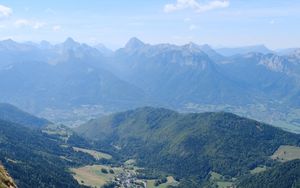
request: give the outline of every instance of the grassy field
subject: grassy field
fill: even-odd
[[[126,161],[125,161],[124,165],[127,166],[133,166],[137,163],[136,162],[134,159],[130,159]]]
[[[105,184],[113,180],[118,177],[119,177],[120,174],[124,174],[125,170],[126,172],[130,171],[132,175],[133,174],[136,174],[136,169],[137,171],[138,167],[128,168],[132,165],[130,163],[130,166],[124,165],[126,166],[118,167],[113,167],[105,165],[94,165],[86,166],[78,168],[71,168],[70,170],[73,176],[77,181],[79,184],[88,186],[93,187],[100,188]],[[168,176],[167,178],[167,182],[158,186],[155,186],[155,180],[138,180],[136,181],[146,182],[147,188],[166,188],[170,185],[171,185],[175,186],[179,184],[172,176]],[[104,173],[101,169],[105,169],[109,172],[108,173]],[[110,169],[114,171],[114,173],[109,173]],[[129,162],[133,162],[133,160],[131,161],[127,161]]]
[[[210,179],[210,183],[211,181],[215,186],[216,184],[218,188],[224,188],[231,187],[233,184],[233,180],[229,180],[225,179],[225,177],[220,174],[219,174],[215,172],[211,172],[210,175],[211,175]]]
[[[271,156],[272,159],[277,160],[283,162],[289,161],[291,160],[300,159],[300,147],[290,146],[280,146],[276,152]]]
[[[121,168],[119,168],[102,165],[94,165],[90,166],[87,166],[79,168],[73,168],[69,170],[73,173],[73,176],[78,182],[80,184],[93,187],[101,188],[101,186],[114,179],[114,177],[122,172],[124,170]],[[105,169],[109,171],[111,168],[114,172],[114,174],[108,173],[104,173],[100,170],[103,169]]]
[[[50,125],[49,125],[42,130],[43,133],[50,135],[55,135],[59,137],[60,139],[66,142],[73,133],[69,130],[70,129],[62,125],[56,125],[52,124]]]
[[[155,181],[156,180],[147,180],[147,188],[166,188],[171,185],[174,186],[178,185],[180,183],[176,181],[172,176],[168,176],[167,179],[168,181],[166,183],[158,185],[160,186],[156,186],[154,185]]]
[[[104,159],[108,159],[108,160],[112,158],[112,156],[108,154],[101,152],[93,150],[86,149],[75,147],[73,147],[73,150],[77,152],[83,152],[88,154],[92,156],[97,160]]]
[[[261,166],[257,167],[249,172],[252,174],[256,174],[261,172],[265,172],[263,171],[267,170],[266,166]]]

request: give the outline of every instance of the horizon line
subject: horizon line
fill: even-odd
[[[233,49],[235,48],[239,48],[256,47],[261,46],[266,48],[271,51],[285,50],[292,49],[296,49],[300,48],[300,47],[295,46],[291,47],[279,48],[271,48],[267,45],[263,43],[248,44],[242,45],[211,45],[207,43],[199,43],[192,41],[184,43],[179,44],[177,43],[165,42],[153,43],[145,42],[139,38],[137,37],[132,37],[128,39],[126,43],[121,46],[115,48],[111,48],[109,47],[105,44],[101,42],[92,42],[94,43],[88,42],[83,42],[79,40],[73,39],[75,38],[70,36],[68,37],[67,37],[62,41],[57,42],[49,41],[46,39],[34,41],[32,40],[16,40],[10,37],[0,39],[0,42],[8,41],[10,40],[17,43],[22,44],[30,43],[37,44],[41,44],[42,42],[46,42],[53,46],[61,44],[67,41],[68,40],[73,40],[73,41],[82,45],[87,45],[92,47],[96,47],[97,45],[101,45],[109,50],[114,51],[125,47],[132,39],[136,39],[146,45],[154,46],[161,45],[171,45],[178,46],[178,47],[187,45],[191,44],[195,44],[199,46],[202,46],[207,45],[211,48],[215,50],[229,48]]]

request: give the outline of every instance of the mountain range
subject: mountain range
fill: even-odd
[[[42,114],[47,118],[52,115],[43,113],[59,109],[67,111],[75,110],[81,112],[83,107],[92,106],[100,106],[108,112],[118,111],[148,105],[166,107],[182,111],[201,111],[206,106],[223,110],[229,109],[238,114],[245,110],[253,118],[270,122],[270,119],[274,120],[276,125],[291,124],[293,131],[300,131],[300,121],[296,118],[289,119],[300,106],[300,85],[299,81],[300,71],[300,65],[299,50],[295,49],[285,55],[269,50],[263,46],[256,46],[231,49],[214,49],[207,45],[199,45],[192,43],[181,46],[169,44],[163,44],[153,45],[145,43],[136,38],[131,38],[124,47],[115,51],[108,50],[102,44],[94,47],[76,42],[72,38],[68,38],[64,43],[53,45],[43,40],[40,44],[28,43],[20,43],[10,40],[0,41],[0,74],[1,102],[8,102],[35,114]],[[262,117],[250,108],[252,106],[264,106],[261,113],[270,112]],[[281,114],[274,117],[273,111]]]

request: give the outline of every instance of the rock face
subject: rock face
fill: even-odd
[[[0,187],[3,188],[17,188],[17,187],[13,180],[8,173],[1,164],[0,167]]]

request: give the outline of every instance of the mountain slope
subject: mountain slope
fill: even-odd
[[[37,187],[41,188],[56,187],[77,188],[81,187],[68,171],[68,168],[80,165],[88,164],[95,161],[93,158],[82,153],[74,152],[72,147],[62,147],[61,144],[66,144],[68,143],[56,137],[45,134],[39,129],[30,129],[23,125],[18,124],[6,121],[0,120],[0,161],[13,178],[18,187],[27,188]],[[74,142],[79,139],[72,136],[69,138]]]
[[[127,158],[137,158],[139,165],[157,169],[182,177],[197,176],[197,180],[203,180],[211,170],[224,175],[228,175],[232,177],[246,173],[260,164],[272,164],[269,157],[279,146],[284,144],[291,145],[300,145],[300,136],[286,132],[268,125],[244,118],[228,113],[222,113],[182,114],[168,110],[147,107],[116,114],[91,121],[77,128],[76,131],[87,138],[93,139],[103,144],[108,144],[116,146],[121,149],[116,151]]]
[[[14,179],[18,187],[26,188],[37,187],[80,187],[72,177],[65,169],[68,163],[59,158],[59,155],[63,155],[63,149],[59,147],[59,144],[49,138],[45,137],[38,131],[28,129],[23,126],[0,120],[0,160]]]
[[[205,48],[192,43],[183,46],[179,46],[167,44],[153,45],[145,44],[137,39],[133,39],[128,42],[126,46],[115,53],[114,60],[114,64],[117,70],[115,74],[118,74],[123,79],[141,88],[150,96],[160,103],[166,106],[171,106],[180,107],[188,103],[217,104],[244,103],[248,103],[252,100],[248,96],[243,85],[237,80],[231,80],[222,73],[216,63],[201,49]]]
[[[2,165],[0,165],[0,187],[3,188],[16,188],[16,186],[13,180],[6,171]]]
[[[295,161],[290,161],[279,165],[274,168],[258,174],[242,179],[238,186],[238,187],[245,188],[261,187],[262,188],[296,188],[300,187],[300,160],[293,160]]]
[[[251,54],[235,56],[236,57],[231,58],[230,63],[221,65],[222,68],[222,72],[232,79],[234,80],[238,80],[244,84],[248,90],[252,89],[253,93],[252,98],[256,98],[258,100],[262,103],[266,103],[271,100],[278,101],[283,100],[287,96],[294,92],[292,91],[297,88],[299,84],[297,81],[296,77],[293,76],[298,74],[291,72],[295,70],[287,60],[281,57],[274,55],[265,55],[257,53],[251,53]]]
[[[53,118],[53,114],[64,112],[66,118],[64,122],[73,123],[77,116],[72,112],[79,111],[86,120],[90,110],[95,108],[99,109],[95,114],[134,108],[147,105],[165,107],[185,111],[229,110],[241,114],[251,114],[250,117],[281,126],[287,126],[288,130],[299,131],[299,125],[294,117],[298,116],[300,85],[300,70],[299,51],[283,56],[277,55],[262,46],[251,47],[245,48],[243,53],[230,57],[224,57],[208,46],[191,43],[181,46],[169,44],[161,44],[155,45],[147,44],[136,38],[132,38],[124,47],[110,54],[94,47],[74,41],[71,37],[64,42],[56,45],[44,41],[39,44],[29,43],[18,43],[11,40],[0,41],[0,102],[4,102],[14,104],[33,113],[41,115],[55,122],[60,121]],[[263,106],[262,113],[256,111],[257,106]]]
[[[253,46],[249,46],[233,48],[224,48],[216,49],[216,51],[224,56],[230,56],[242,54],[253,53],[260,53],[265,54],[274,53],[265,46],[263,45],[255,45]]]
[[[24,125],[28,127],[37,128],[45,126],[51,124],[48,120],[40,118],[38,118],[23,111],[12,105],[3,103],[0,103],[0,119],[2,120],[9,121],[15,123]]]
[[[125,81],[122,80],[108,70],[109,65],[105,60],[106,58],[96,49],[84,44],[80,44],[70,38],[63,43],[56,45],[44,44],[43,47],[36,45],[29,45],[12,42],[11,48],[4,48],[4,55],[10,52],[14,53],[10,57],[9,61],[1,58],[0,65],[4,65],[0,69],[0,87],[2,91],[0,94],[1,101],[15,104],[32,112],[38,112],[47,108],[55,108],[68,109],[71,107],[78,107],[82,105],[99,105],[108,106],[108,108],[119,107],[123,107],[129,105],[135,105],[143,100],[144,94],[142,90]],[[27,57],[22,57],[24,52]],[[27,50],[22,51],[23,47]],[[0,58],[1,56],[1,48],[0,50]]]

